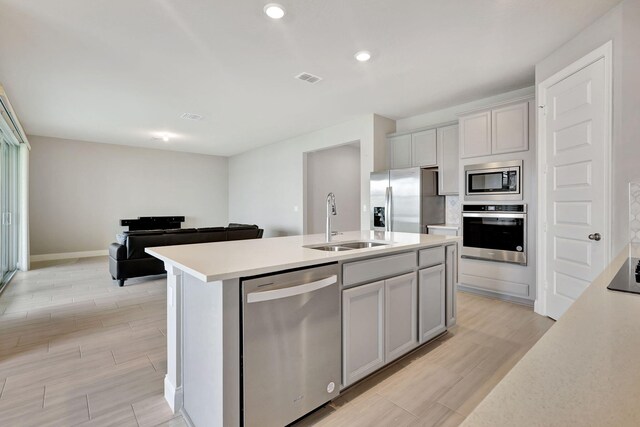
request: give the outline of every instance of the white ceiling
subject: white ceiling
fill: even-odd
[[[620,0],[282,0],[288,14],[280,21],[269,20],[261,10],[271,0],[0,0],[0,78],[28,134],[222,155],[228,155],[342,122],[361,114],[376,113],[395,119],[446,107],[533,84],[535,64],[616,4]],[[315,86],[292,78],[303,71],[325,78]],[[371,50],[374,58],[368,63],[357,63],[352,56],[361,49]],[[150,139],[153,132],[168,131],[177,135],[168,143]],[[206,119],[196,122],[178,118],[184,112],[202,114]]]

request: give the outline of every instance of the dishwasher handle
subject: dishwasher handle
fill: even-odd
[[[337,275],[332,275],[332,276],[316,281],[280,289],[258,292],[254,292],[247,294],[247,303],[252,303],[275,300],[303,294],[315,291],[337,283]]]

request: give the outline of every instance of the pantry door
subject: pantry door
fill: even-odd
[[[546,271],[537,277],[545,278],[544,291],[546,295],[546,315],[557,320],[604,269],[609,261],[610,231],[609,216],[609,180],[611,114],[610,105],[611,93],[610,72],[607,54],[609,47],[588,57],[578,66],[568,67],[565,73],[551,77],[556,80],[542,82],[540,93],[540,118],[543,122],[541,140],[543,146],[542,171],[543,181],[540,188],[544,187],[541,214],[542,226]]]

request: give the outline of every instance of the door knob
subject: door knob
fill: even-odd
[[[601,236],[600,233],[593,233],[595,234],[591,234],[587,237],[591,240],[599,241],[601,240]]]

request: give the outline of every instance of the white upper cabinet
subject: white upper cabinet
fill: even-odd
[[[431,129],[410,134],[394,136],[388,139],[390,159],[390,169],[397,169],[411,167],[428,167],[437,165],[437,134],[436,129]]]
[[[389,138],[390,156],[390,168],[393,169],[412,167],[412,134],[407,135],[402,135]]]
[[[437,146],[439,175],[438,179],[439,195],[457,195],[459,191],[458,187],[459,181],[459,125],[453,125],[437,129]]]
[[[498,154],[522,151],[528,150],[528,103],[522,103],[492,110],[492,154]]]
[[[436,129],[431,129],[414,133],[411,135],[412,141],[411,143],[412,147],[412,166],[435,166],[437,163],[437,144]]]
[[[483,156],[491,154],[491,110],[462,117],[459,119],[460,135],[461,135],[460,154],[460,158],[466,158]]]
[[[527,151],[529,144],[529,125],[528,121],[529,113],[529,101],[506,105],[482,112],[476,112],[459,118],[460,132],[460,158],[468,158],[523,151]]]

